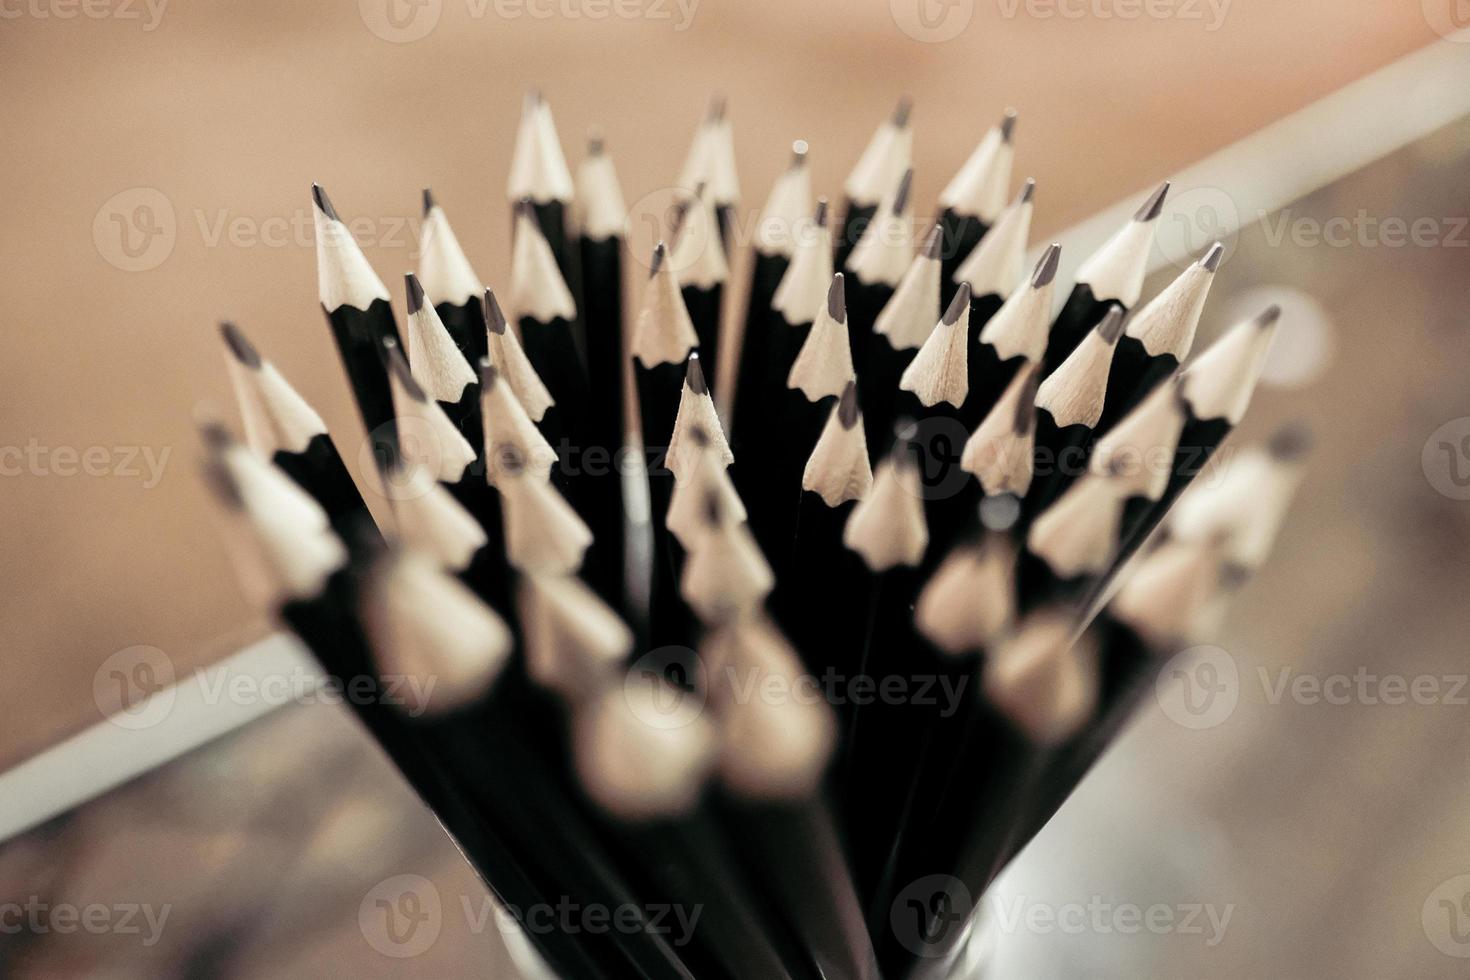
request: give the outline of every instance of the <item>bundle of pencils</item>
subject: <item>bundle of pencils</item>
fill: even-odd
[[[1139,308],[1146,263],[1169,185],[1157,188],[1062,294],[1056,244],[1025,262],[1036,184],[1010,185],[1016,117],[1007,112],[944,191],[936,217],[917,227],[908,103],[882,124],[846,184],[842,215],[813,199],[807,157],[821,141],[801,139],[757,221],[743,335],[725,347],[739,396],[724,419],[712,394],[732,254],[742,247],[730,116],[718,99],[697,132],[672,221],[625,302],[626,213],[610,146],[595,134],[573,178],[543,97],[527,97],[510,175],[512,274],[501,299],[476,276],[439,201],[426,191],[421,267],[404,278],[402,332],[387,291],[321,187],[313,187],[321,302],[372,447],[361,493],[320,417],[238,326],[222,327],[226,361],[243,420],[243,442],[213,417],[203,422],[207,469],[246,583],[351,691],[353,708],[561,976],[860,978],[946,975],[982,891],[1060,805],[1123,726],[1157,665],[1206,634],[1224,602],[1263,561],[1299,479],[1308,439],[1289,427],[1262,449],[1215,456],[1248,407],[1279,313],[1268,308],[1191,358],[1194,335],[1223,252],[1217,244]],[[600,930],[529,912],[570,906],[597,911]]]

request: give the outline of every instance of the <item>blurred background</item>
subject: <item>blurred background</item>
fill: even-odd
[[[361,431],[318,307],[308,185],[321,180],[400,304],[402,271],[416,265],[419,188],[432,185],[483,280],[499,287],[508,273],[506,175],[523,90],[536,84],[549,98],[573,165],[589,125],[603,128],[630,203],[672,184],[710,93],[729,96],[747,210],[759,206],[797,136],[809,140],[816,191],[839,197],[842,178],[899,94],[915,98],[916,196],[921,214],[1006,105],[1020,111],[1015,178],[1037,177],[1037,241],[1409,52],[1444,40],[1456,0],[1391,5],[1223,0],[1149,4],[984,0],[812,3],[634,0],[603,8],[593,0],[337,0],[322,4],[28,0],[0,5],[0,160],[7,175],[0,284],[10,368],[0,394],[8,520],[0,528],[5,684],[0,686],[0,771],[97,721],[111,704],[95,682],[108,657],[137,646],[157,647],[176,676],[215,660],[267,626],[239,593],[198,474],[191,411],[200,400],[230,405],[215,323],[233,317],[327,420],[353,469]],[[1000,884],[993,917],[993,976],[1462,977],[1470,950],[1470,845],[1464,645],[1470,504],[1470,397],[1459,367],[1470,362],[1469,124],[1459,123],[1324,188],[1241,233],[1212,293],[1197,346],[1271,300],[1288,311],[1263,388],[1237,440],[1261,437],[1289,417],[1311,420],[1320,444],[1274,560],[1240,597],[1218,642],[1239,668],[1234,710],[1207,730],[1182,729],[1154,706]],[[511,967],[495,930],[454,921],[425,954],[404,962],[373,949],[357,913],[374,884],[402,872],[428,877],[454,909],[485,894],[434,825],[339,709],[295,706],[0,849],[0,903],[46,892],[74,902],[172,903],[175,917],[149,949],[126,936],[56,935],[24,948],[0,934],[0,964],[36,976],[147,976],[215,955],[219,936],[250,938],[231,976],[315,976],[330,966],[365,976],[504,976]],[[1230,917],[1217,942],[1202,910],[1202,932],[1028,927],[1015,909],[1085,906],[1096,897],[1113,906],[1198,905]],[[1279,693],[1281,680],[1367,673],[1344,704]],[[1438,696],[1388,705],[1380,681],[1436,679]]]

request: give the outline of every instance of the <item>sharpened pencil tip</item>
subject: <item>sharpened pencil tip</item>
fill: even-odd
[[[717,93],[711,97],[707,112],[707,122],[719,122],[724,120],[727,110],[727,96]]]
[[[936,222],[925,239],[921,252],[922,257],[929,260],[938,260],[942,257],[941,253],[943,242],[943,230],[942,223]]]
[[[406,272],[405,279],[407,314],[411,316],[417,314],[423,307],[425,294],[421,285],[415,274],[411,272]]]
[[[312,195],[315,206],[328,218],[335,221],[340,221],[340,218],[323,187],[319,184],[313,182],[312,189]]]
[[[261,365],[262,361],[259,353],[234,323],[229,321],[225,321],[220,323],[220,328],[223,338],[234,357],[243,365],[251,369],[258,369]]]
[[[1171,185],[1167,179],[1146,199],[1134,215],[1134,221],[1141,223],[1152,221],[1159,216]]]
[[[1224,252],[1224,245],[1220,242],[1215,242],[1200,261],[1202,268],[1206,271],[1212,273],[1216,271],[1223,260]]]
[[[860,404],[855,380],[849,380],[844,387],[837,408],[837,416],[839,422],[845,430],[852,430],[860,420]]]
[[[497,335],[504,335],[507,327],[507,321],[495,295],[492,289],[486,288],[484,295],[484,309],[487,328],[490,333]]]
[[[828,225],[829,204],[828,199],[824,197],[820,197],[817,202],[814,217],[814,221],[817,226],[824,229]]]
[[[601,129],[597,127],[589,127],[587,135],[588,140],[587,145],[587,152],[589,156],[594,157],[602,155],[605,149],[605,140],[604,135]]]
[[[695,425],[690,428],[689,433],[690,437],[698,448],[703,449],[708,447],[711,443],[710,435],[704,427],[700,425]]]
[[[230,448],[234,443],[233,437],[226,426],[218,419],[211,416],[198,420],[197,424],[200,435],[207,448],[216,453],[222,452]]]
[[[498,454],[499,471],[514,477],[519,475],[524,471],[526,463],[525,458],[520,449],[512,444],[505,443],[500,446]]]
[[[1256,324],[1258,328],[1263,330],[1272,326],[1279,320],[1281,313],[1280,305],[1272,304],[1259,314],[1256,319]]]
[[[1017,112],[1012,108],[1007,108],[1004,113],[999,126],[1000,135],[1003,142],[1008,144],[1012,142],[1013,134],[1017,120]]]
[[[1300,460],[1310,453],[1314,446],[1315,439],[1311,429],[1305,422],[1295,421],[1286,424],[1272,434],[1268,441],[1268,451],[1273,458],[1282,462],[1288,462]]]
[[[943,315],[942,322],[947,326],[952,326],[960,319],[961,315],[968,312],[971,301],[972,290],[969,282],[961,282],[959,287],[949,306]]]
[[[667,252],[667,246],[663,241],[659,241],[654,248],[650,264],[650,278],[658,273],[665,260]]]
[[[528,195],[519,199],[514,206],[514,218],[519,219],[525,219],[539,234],[540,228],[533,200]]]
[[[893,209],[893,214],[900,215],[906,213],[912,187],[913,169],[909,168],[905,172],[901,180],[894,198]]]
[[[839,323],[846,322],[845,277],[841,272],[834,274],[827,296],[827,312],[832,319]]]
[[[1024,204],[1029,202],[1033,199],[1036,185],[1035,178],[1027,178],[1019,192],[1016,199],[1017,204]]]
[[[1054,243],[1049,246],[1036,265],[1031,282],[1033,288],[1040,288],[1052,282],[1058,270],[1060,252],[1061,248],[1059,244]]]
[[[431,189],[426,187],[422,191],[422,201],[423,215],[427,216],[436,205],[436,201],[434,197]]]
[[[704,502],[704,515],[707,525],[712,528],[718,528],[721,523],[722,511],[720,498],[717,492],[711,491],[706,494]]]
[[[913,106],[912,99],[908,96],[902,96],[897,104],[891,120],[893,126],[901,129],[908,126]]]
[[[1113,302],[1108,308],[1103,318],[1098,324],[1096,329],[1101,339],[1110,345],[1116,343],[1122,333],[1124,316],[1124,311],[1121,305]]]
[[[792,147],[791,167],[794,169],[804,166],[807,160],[807,156],[809,151],[809,145],[807,141],[803,139],[798,139],[793,142]]]
[[[704,395],[708,393],[708,387],[703,371],[698,350],[690,353],[687,364],[685,384],[695,395]]]

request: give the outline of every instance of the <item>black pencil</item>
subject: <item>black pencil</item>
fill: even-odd
[[[975,334],[974,340],[978,343],[978,332],[998,310],[1023,276],[1026,252],[1034,209],[1035,179],[1028,178],[1022,185],[1016,196],[1003,210],[978,244],[948,278],[951,292],[961,282],[969,282],[972,294],[972,323]]]
[[[377,537],[376,526],[322,419],[268,360],[264,359],[234,323],[221,323],[221,331],[227,351],[226,364],[239,405],[246,442],[261,458],[272,461],[323,507],[337,533],[351,547]]]
[[[998,124],[988,130],[970,156],[940,194],[938,201],[941,208],[939,223],[943,230],[943,275],[945,283],[964,281],[964,277],[956,277],[955,273],[996,221],[1007,201],[1014,154],[1013,137],[1017,116],[1013,109],[1007,109]],[[949,301],[952,289],[946,288],[945,303]]]
[[[961,768],[965,776],[942,817],[950,825],[935,837],[936,844],[958,841],[958,846],[941,847],[935,855],[943,877],[896,882],[900,896],[907,888],[943,881],[945,886],[915,894],[901,920],[895,911],[884,966],[890,976],[930,979],[948,976],[968,925],[967,916],[1000,871],[1027,799],[1061,746],[1092,716],[1096,699],[1096,646],[1090,635],[1075,637],[1075,621],[1065,608],[1048,607],[1030,615],[988,655],[982,668],[981,704]]]
[[[211,452],[206,472],[221,501],[253,543],[254,555],[269,569],[265,575],[283,623],[296,634],[346,690],[362,691],[361,679],[376,680],[373,657],[358,609],[363,590],[358,572],[345,564],[346,551],[323,536],[327,518],[308,498],[293,503],[285,477],[264,464],[251,465],[221,428],[208,426],[204,433]],[[505,901],[527,908],[556,898],[557,886],[530,866],[454,786],[454,778],[412,730],[405,716],[383,697],[359,697],[351,698],[352,707],[420,796],[432,807],[467,855]],[[574,937],[552,933],[532,937],[540,952],[555,966],[590,976],[605,975]]]
[[[739,346],[737,377],[731,416],[730,439],[737,453],[747,438],[757,439],[770,428],[771,406],[766,395],[785,371],[779,365],[782,338],[775,333],[783,327],[773,310],[774,296],[790,264],[802,225],[813,208],[806,142],[798,139],[793,145],[791,164],[776,180],[755,227],[753,268],[746,296],[746,319]]]
[[[807,953],[811,970],[818,976],[870,980],[877,977],[876,962],[832,815],[821,788],[836,739],[835,726],[828,706],[799,696],[801,669],[795,653],[777,630],[761,617],[753,615],[733,620],[712,633],[701,645],[701,655],[710,679],[710,702],[720,725],[719,776],[725,792],[720,807],[727,832],[753,877],[759,894],[778,917],[788,923]],[[792,692],[784,697],[741,696],[741,685],[753,682]]]
[[[913,138],[910,122],[912,103],[906,96],[900,100],[891,116],[879,126],[844,182],[844,207],[836,238],[834,258],[835,268],[844,269],[849,255],[863,235],[876,212],[880,200],[896,186],[903,173],[912,167],[912,148]]]
[[[971,351],[969,358],[969,394],[962,416],[976,423],[986,415],[1024,363],[1040,363],[1045,350],[1057,269],[1060,258],[1060,246],[1052,243],[1043,253],[1027,278],[1009,294],[1000,308],[985,323],[977,336],[978,350]]]
[[[687,944],[680,949],[696,975],[740,980],[745,977],[806,978],[792,940],[783,940],[785,925],[770,919],[744,880],[747,876],[720,830],[703,791],[717,755],[716,733],[710,720],[691,711],[671,719],[669,705],[689,696],[655,675],[584,697],[576,707],[574,741],[579,774],[588,794],[609,814],[614,836],[635,861],[650,896],[687,917],[698,910]]]
[[[388,369],[389,381],[401,451],[394,465],[384,472],[386,493],[391,496],[421,492],[426,483],[436,481],[444,486],[479,519],[489,520],[476,512],[485,478],[471,469],[478,454],[442,408],[417,381],[395,340],[387,338],[383,341],[382,356]],[[388,482],[389,475],[397,482]]]
[[[942,311],[940,278],[944,229],[937,223],[930,231],[899,283],[875,320],[863,378],[863,412],[868,438],[872,444],[881,446],[890,432],[897,413],[899,385],[905,370],[933,331]]]
[[[1152,300],[1128,319],[1123,337],[1118,341],[1108,382],[1106,406],[1096,428],[1101,432],[1110,428],[1163,378],[1174,372],[1189,353],[1211,284],[1224,253],[1222,244],[1216,243],[1196,262],[1192,264]]]
[[[737,211],[740,201],[740,191],[736,166],[733,132],[728,115],[727,99],[716,94],[710,100],[706,114],[697,127],[677,183],[681,188],[692,189],[705,184],[717,215],[721,241],[725,254],[731,254],[735,245]]]
[[[574,297],[557,265],[549,243],[538,224],[536,212],[529,199],[522,200],[515,209],[511,274],[510,305],[516,318],[520,342],[531,365],[552,398],[552,405],[540,422],[565,465],[558,482],[569,488],[575,488],[583,471],[581,456],[591,445],[588,437],[587,374],[585,354],[576,329],[577,311]]]
[[[769,320],[769,345],[765,365],[757,365],[757,410],[742,417],[737,408],[734,422],[744,442],[756,451],[744,453],[732,476],[749,510],[751,523],[765,554],[780,557],[789,539],[784,536],[786,509],[790,502],[775,475],[784,465],[784,427],[787,417],[785,410],[789,398],[787,382],[790,370],[831,290],[833,277],[832,251],[827,200],[820,198],[811,217],[798,224],[791,259],[772,298]]]
[[[909,683],[914,645],[911,613],[920,582],[919,569],[930,539],[924,516],[917,427],[905,419],[899,425],[891,451],[876,470],[871,492],[854,507],[844,529],[843,544],[861,557],[868,570],[865,592],[852,597],[867,619],[861,660],[856,676],[870,678],[879,690],[887,690],[892,677]],[[850,854],[860,895],[869,898],[876,888],[895,829],[901,821],[903,776],[914,761],[919,726],[911,705],[882,698],[855,705],[850,717],[840,788],[844,795]]]
[[[1166,180],[1146,198],[1129,221],[1079,267],[1074,286],[1052,326],[1045,356],[1046,374],[1060,365],[1111,305],[1116,303],[1127,311],[1134,307],[1140,296],[1157,225],[1170,185]]]
[[[471,363],[449,333],[435,307],[427,301],[425,291],[415,275],[409,272],[405,277],[407,358],[415,378],[428,395],[436,401],[477,454],[471,468],[476,475],[483,476],[483,428],[480,415],[480,398],[477,377]]]
[[[718,379],[718,360],[721,342],[724,288],[730,273],[710,185],[700,184],[691,197],[680,202],[678,214],[672,233],[673,243],[668,260],[678,274],[684,302],[697,336],[706,375],[711,379]]]
[[[1036,424],[1034,454],[1038,476],[1024,499],[1021,528],[1056,499],[1086,468],[1106,399],[1106,389],[1113,354],[1123,329],[1123,309],[1115,303],[1062,364],[1042,382],[1036,394]]]
[[[618,610],[629,609],[624,587],[627,548],[623,493],[623,468],[628,431],[628,416],[625,398],[627,366],[623,321],[623,255],[626,211],[614,166],[600,135],[589,138],[588,153],[578,170],[578,236],[582,282],[581,310],[586,344],[587,374],[587,446],[582,454],[587,485],[582,503],[599,544],[589,557],[588,578],[601,595]]]
[[[466,256],[448,220],[445,210],[437,201],[429,188],[422,191],[423,212],[419,243],[418,280],[446,330],[468,364],[475,365],[486,355],[485,316],[482,299],[485,288]]]
[[[371,267],[321,186],[313,183],[312,190],[320,303],[326,316],[379,468],[391,466],[398,448],[393,427],[393,406],[380,349],[384,338],[400,339],[386,288]]]
[[[824,675],[830,670],[842,678],[856,675],[862,652],[864,617],[849,615],[853,595],[860,594],[868,575],[861,557],[842,546],[842,532],[857,502],[869,494],[873,479],[856,382],[849,382],[833,407],[804,467],[791,549],[772,601],[777,621],[789,623],[788,633],[811,672]],[[834,705],[845,730],[850,714],[850,704]]]
[[[655,248],[631,343],[635,384],[641,428],[641,441],[646,465],[651,533],[647,565],[640,573],[647,583],[637,587],[649,595],[650,619],[660,621],[649,628],[662,637],[671,629],[666,623],[679,607],[673,569],[668,558],[671,546],[666,527],[660,516],[666,513],[672,492],[673,476],[667,465],[667,440],[673,430],[688,369],[687,359],[700,343],[686,308],[675,271],[667,259],[667,248],[661,241]]]
[[[816,443],[829,414],[829,407],[855,378],[847,324],[843,275],[834,274],[824,300],[786,377],[786,390],[780,394],[780,428],[762,448],[762,482],[752,488],[751,498],[760,501],[760,508],[751,507],[751,519],[764,552],[770,555],[781,575],[791,554],[803,474],[812,447]]]
[[[914,230],[912,212],[912,172],[910,168],[903,173],[896,184],[882,198],[862,237],[847,258],[843,268],[851,281],[848,290],[849,329],[855,368],[860,376],[866,377],[876,320],[912,263]]]
[[[527,199],[533,203],[537,225],[542,232],[564,280],[572,284],[579,282],[575,258],[568,234],[567,223],[575,192],[575,186],[560,144],[549,104],[539,91],[533,89],[525,94],[506,185],[508,201],[514,206]]]

